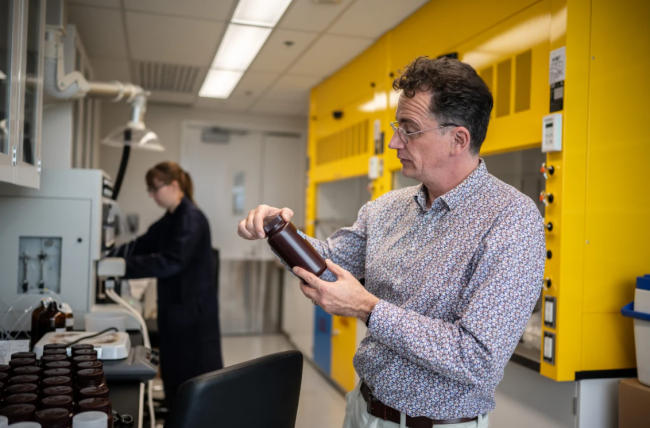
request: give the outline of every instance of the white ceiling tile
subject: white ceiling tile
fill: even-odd
[[[127,59],[127,54],[123,23],[120,10],[114,10],[71,4],[68,9],[68,20],[70,24],[75,24],[81,36],[81,39],[89,56],[116,58]]]
[[[220,0],[216,1],[200,0],[125,0],[125,8],[129,11],[137,11],[154,13],[211,20],[229,21],[234,10],[237,0]]]
[[[214,22],[184,18],[145,14],[134,12],[127,12],[127,26],[132,58],[137,60],[201,66],[206,66],[211,63],[224,30],[225,24],[220,22]]]
[[[253,97],[250,99],[256,99],[274,83],[281,75],[277,73],[262,73],[249,70],[244,75],[230,96],[235,98],[242,97]]]
[[[256,100],[250,97],[246,98],[237,98],[231,97],[227,99],[223,99],[205,98],[197,97],[193,108],[200,108],[242,112],[247,110]]]
[[[357,0],[327,31],[328,34],[334,34],[361,37],[366,37],[377,38],[389,30],[393,28],[424,5],[429,0]]]
[[[317,36],[319,34],[291,30],[275,29],[251,65],[250,70],[269,72],[282,72],[304,52]],[[290,47],[284,43],[288,41],[293,42]]]
[[[345,37],[344,36],[324,35],[307,51],[289,71],[289,73],[294,74],[318,77],[326,77],[333,73],[345,65],[371,45],[374,41],[373,39]]]
[[[278,24],[278,28],[318,32],[325,30],[348,6],[353,0],[343,0],[339,5],[316,4],[311,0],[293,0],[293,1]]]
[[[193,94],[164,91],[152,91],[148,99],[148,102],[153,103],[176,104],[188,105],[188,106],[193,104],[195,100],[195,95]]]
[[[301,116],[306,117],[309,113],[309,104],[305,101],[293,101],[295,102],[273,100],[264,98],[258,101],[250,110],[252,112],[288,116]]]
[[[120,4],[120,0],[71,0],[68,4],[78,4],[90,6],[104,7],[109,8],[120,9],[121,5]]]
[[[309,99],[310,89],[323,80],[319,77],[285,75],[271,88],[271,90],[265,94],[265,98],[278,100],[301,101]]]
[[[90,62],[93,68],[95,80],[102,81],[110,81],[115,80],[123,82],[130,82],[132,79],[128,60],[124,59],[118,59],[98,57],[90,57]]]

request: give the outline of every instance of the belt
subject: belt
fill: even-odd
[[[363,397],[367,404],[367,409],[368,413],[380,419],[400,424],[400,411],[394,409],[382,403],[373,396],[369,387],[363,381],[360,389]],[[438,425],[444,425],[464,423],[478,420],[478,417],[468,418],[463,418],[444,420],[434,420],[424,417],[411,417],[406,415],[406,426],[410,428],[432,428]]]

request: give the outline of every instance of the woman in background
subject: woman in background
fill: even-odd
[[[222,362],[217,290],[215,286],[215,271],[208,220],[193,201],[193,185],[190,176],[176,162],[162,162],[151,169],[145,174],[148,193],[160,207],[166,210],[165,215],[150,227],[144,235],[118,249],[115,255],[126,259],[126,279],[157,278],[158,304],[158,321],[160,340],[161,372],[165,390],[166,406],[171,410],[178,388],[183,382],[196,376],[223,368]]]

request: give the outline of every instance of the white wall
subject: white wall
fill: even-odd
[[[297,132],[307,136],[307,120],[303,118],[293,118],[270,116],[234,114],[205,110],[158,105],[148,105],[145,122],[149,128],[156,132],[167,150],[163,153],[139,151],[132,151],[130,161],[118,200],[123,214],[138,214],[140,218],[139,233],[145,232],[149,225],[156,221],[163,213],[147,195],[144,178],[147,170],[159,162],[168,161],[180,162],[182,128],[185,121],[199,121],[230,128],[284,132]],[[101,124],[101,136],[105,136],[114,128],[127,122],[129,111],[128,106],[122,103],[114,104],[106,102],[102,105]],[[120,162],[121,150],[102,146],[100,157],[100,167],[115,179]]]

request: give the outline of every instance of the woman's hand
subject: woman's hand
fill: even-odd
[[[249,240],[264,239],[265,235],[263,228],[264,224],[264,219],[267,217],[282,215],[283,219],[288,222],[290,221],[294,214],[292,210],[288,208],[279,209],[265,205],[260,205],[255,209],[250,211],[246,219],[239,222],[238,229],[238,235],[243,238]]]

